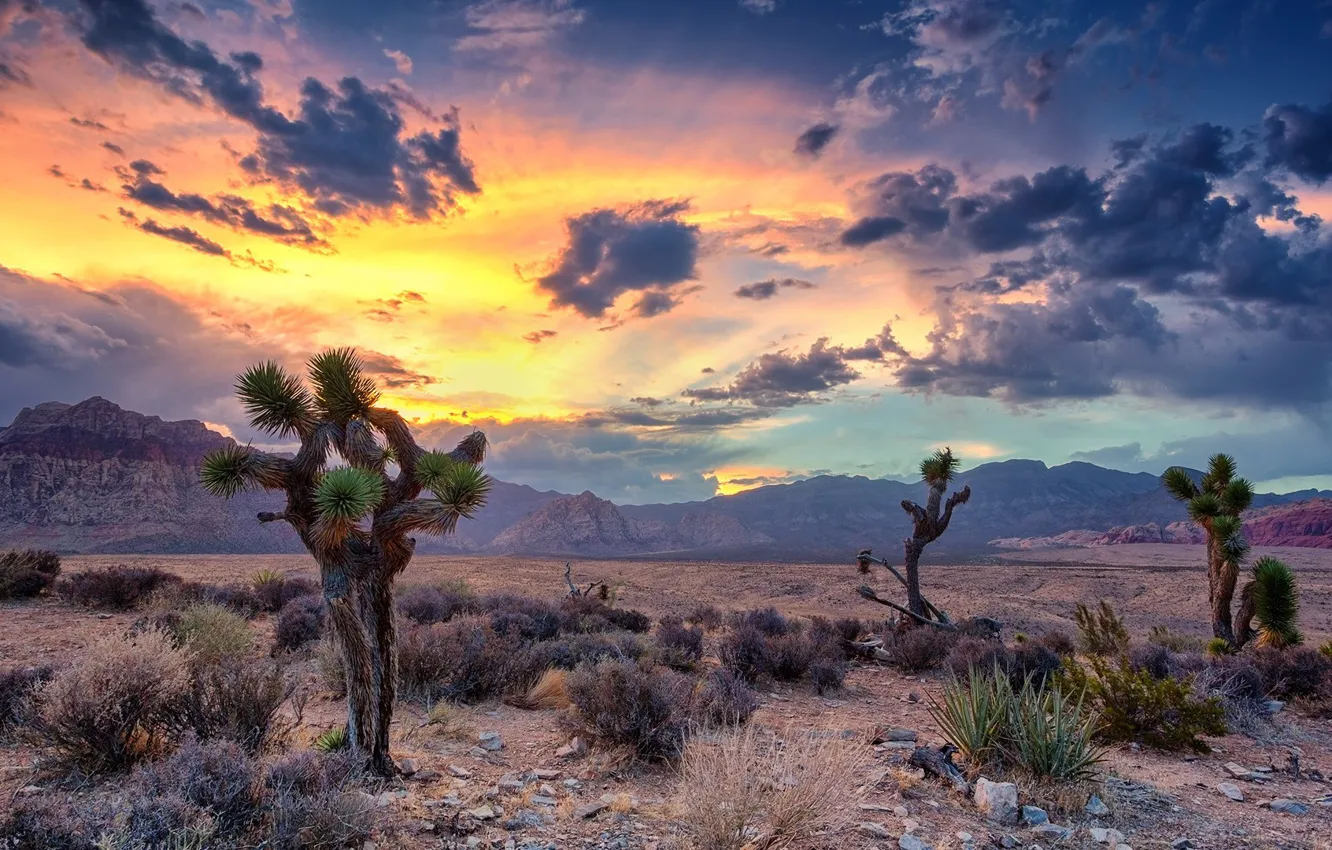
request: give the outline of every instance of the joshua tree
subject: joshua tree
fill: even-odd
[[[1241,644],[1256,634],[1256,643],[1260,646],[1282,649],[1302,643],[1303,639],[1298,627],[1299,594],[1294,572],[1282,561],[1269,557],[1262,557],[1255,562],[1252,569],[1252,577],[1243,589],[1237,636]],[[1256,619],[1259,627],[1256,633],[1250,630],[1250,623]]]
[[[1248,636],[1242,634],[1238,641],[1233,628],[1231,608],[1240,566],[1248,551],[1248,546],[1242,535],[1241,514],[1251,505],[1254,489],[1248,480],[1236,476],[1236,465],[1233,456],[1217,453],[1210,458],[1208,471],[1197,484],[1183,467],[1171,467],[1162,475],[1162,481],[1168,492],[1176,499],[1187,504],[1190,519],[1207,533],[1207,546],[1209,595],[1214,636],[1224,640],[1234,648]]]
[[[393,598],[395,581],[408,565],[416,543],[410,532],[446,534],[483,504],[492,482],[480,469],[487,445],[484,435],[476,430],[449,453],[421,450],[398,412],[378,406],[379,392],[353,349],[334,349],[313,357],[308,364],[309,385],[271,361],[252,367],[237,378],[236,390],[253,426],[279,438],[299,438],[300,449],[292,460],[235,445],[210,453],[203,461],[200,480],[210,492],[226,498],[252,487],[285,492],[286,506],[280,513],[258,513],[259,522],[284,521],[291,525],[320,568],[322,587],[342,655],[348,684],[347,741],[377,774],[390,775],[396,770],[389,753],[389,730],[396,694],[397,666]],[[346,461],[347,466],[329,466],[333,452]]]
[[[919,560],[926,546],[937,539],[947,530],[955,506],[968,502],[971,494],[969,486],[951,494],[943,504],[943,495],[961,464],[948,447],[921,461],[920,468],[922,479],[929,487],[929,496],[925,508],[905,499],[900,505],[913,519],[913,535],[904,540],[904,576],[884,560],[875,558],[868,549],[859,553],[857,560],[862,573],[868,573],[870,563],[878,563],[886,567],[907,589],[908,603],[905,608],[877,597],[869,587],[860,588],[861,595],[902,612],[918,623],[949,626],[949,618],[923,596],[920,585]]]

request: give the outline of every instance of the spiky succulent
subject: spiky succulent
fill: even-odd
[[[378,505],[384,494],[383,479],[374,473],[354,467],[340,467],[328,471],[321,479],[315,491],[315,503],[321,518],[330,521],[353,522],[371,511]]]
[[[1282,648],[1302,643],[1302,636],[1298,628],[1299,596],[1297,582],[1293,571],[1286,563],[1271,557],[1262,557],[1253,564],[1252,595],[1256,620],[1259,626],[1258,643],[1264,646]]]
[[[920,464],[920,471],[923,480],[933,488],[946,488],[960,467],[960,460],[954,457],[949,446],[941,450],[937,450]]]
[[[314,387],[314,399],[329,419],[344,425],[355,417],[368,418],[372,407],[378,403],[380,395],[373,379],[363,374],[363,362],[352,348],[338,348],[321,353],[311,358],[308,366],[311,382]]]
[[[287,437],[305,432],[313,423],[312,411],[313,399],[310,392],[298,377],[287,372],[275,362],[268,361],[249,368],[237,378],[236,387],[237,394],[252,426],[279,437]]]
[[[208,453],[203,459],[200,474],[200,480],[205,489],[217,496],[229,498],[246,489],[252,481],[256,463],[255,453],[251,449],[233,444]]]

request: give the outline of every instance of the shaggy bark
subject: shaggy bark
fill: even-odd
[[[908,763],[923,770],[928,774],[948,783],[960,794],[970,797],[971,785],[952,761],[952,756],[957,750],[951,745],[945,745],[939,748],[917,747],[909,758]]]

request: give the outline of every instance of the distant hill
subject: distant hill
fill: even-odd
[[[0,434],[0,546],[44,546],[68,552],[248,553],[301,551],[294,535],[283,526],[257,524],[255,513],[281,507],[279,494],[245,493],[228,502],[209,495],[198,483],[198,464],[206,452],[233,442],[196,421],[171,422],[125,410],[105,399],[95,398],[73,405],[52,402],[25,409]],[[886,556],[896,556],[910,528],[901,500],[924,500],[923,484],[853,476],[820,476],[690,503],[616,506],[588,491],[574,496],[497,480],[487,505],[448,539],[420,538],[417,551],[568,555],[584,557],[637,557],[656,555],[685,558],[845,562],[866,545]],[[1081,462],[1049,467],[1039,461],[1013,460],[982,465],[960,474],[955,487],[972,486],[972,500],[956,512],[947,534],[927,553],[934,559],[995,551],[992,543],[1011,548],[1054,545],[1088,545],[1093,540],[1183,539],[1192,532],[1183,506],[1169,497],[1153,474],[1120,472]],[[1323,545],[1332,522],[1332,494],[1307,491],[1296,494],[1257,496],[1250,533],[1288,545]],[[1290,503],[1313,498],[1303,507]]]

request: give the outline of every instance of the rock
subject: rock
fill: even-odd
[[[870,812],[879,812],[890,813],[895,811],[895,808],[899,808],[906,812],[905,807],[892,807],[879,804],[865,803],[861,803],[857,805],[860,810]]]
[[[1013,848],[1019,847],[1020,843],[1016,836],[1010,835],[1004,835],[999,840],[1000,845],[1007,850],[1011,850]]]
[[[910,818],[904,820],[902,825],[904,832],[911,833],[920,827],[920,823]]]
[[[583,755],[587,751],[587,746],[581,737],[574,737],[569,744],[563,747],[559,748],[556,752],[557,757],[566,758],[571,758]]]
[[[1116,829],[1096,827],[1088,829],[1092,838],[1096,843],[1118,846],[1124,842],[1124,835]]]
[[[1285,702],[1280,700],[1269,700],[1264,704],[1269,714],[1274,714],[1278,713],[1284,709]]]
[[[460,798],[455,795],[448,795],[437,800],[430,800],[424,801],[423,805],[428,808],[440,806],[460,806],[462,802]]]
[[[1223,768],[1233,777],[1239,779],[1250,779],[1252,776],[1251,771],[1234,762],[1227,762]]]
[[[871,743],[876,744],[891,742],[915,742],[918,736],[916,731],[903,728],[881,728],[876,730]]]
[[[1231,800],[1237,802],[1243,802],[1245,798],[1241,790],[1235,784],[1227,782],[1222,782],[1217,785],[1217,790],[1227,797]]]
[[[521,809],[516,813],[514,817],[504,822],[503,827],[508,830],[513,831],[521,829],[539,827],[544,824],[544,818],[537,812],[525,809]]]
[[[496,812],[488,805],[483,805],[479,807],[467,810],[467,814],[478,820],[489,820],[497,818]]]
[[[960,831],[955,833],[955,837],[959,839],[959,841],[966,842],[973,841],[973,836],[969,833],[964,831]]]
[[[418,760],[411,758],[404,758],[398,762],[399,770],[402,776],[410,778],[420,771]]]
[[[555,807],[558,801],[555,797],[546,795],[533,795],[529,801],[534,805],[546,807]]]
[[[574,820],[586,820],[594,817],[604,811],[609,807],[608,803],[602,801],[598,801],[593,803],[585,805],[576,809],[573,814]]]
[[[902,850],[933,850],[933,846],[914,835],[907,834],[900,837],[898,841],[898,847]]]
[[[1038,807],[1025,805],[1021,807],[1021,822],[1029,826],[1038,826],[1049,822],[1048,814],[1042,809]]]
[[[1278,798],[1268,803],[1268,808],[1275,812],[1300,816],[1308,813],[1309,806],[1287,798]]]
[[[995,783],[983,777],[976,782],[974,794],[975,805],[991,820],[1003,824],[1017,824],[1019,815],[1017,786],[1012,783]]]
[[[526,782],[521,779],[511,775],[507,775],[498,780],[497,787],[502,791],[513,793],[521,792],[526,786]]]
[[[474,758],[485,759],[489,755],[488,751],[478,746],[474,746],[469,749],[468,754]]]
[[[1186,837],[1180,837],[1173,840],[1170,845],[1173,850],[1192,850],[1196,846]]]
[[[537,769],[532,771],[532,775],[536,780],[547,781],[557,779],[562,775],[562,771],[554,769]]]
[[[1030,831],[1034,834],[1055,842],[1066,840],[1072,835],[1073,830],[1047,822],[1033,827]]]
[[[503,742],[500,733],[496,731],[486,731],[479,734],[478,738],[480,748],[484,750],[492,752],[501,750],[503,747]]]
[[[460,766],[453,765],[449,765],[447,769],[452,776],[463,779],[469,779],[473,776],[472,772]]]
[[[97,619],[102,620],[109,620],[113,618],[113,615],[106,613],[100,613],[97,615]]]
[[[1110,808],[1100,799],[1098,795],[1092,794],[1085,807],[1085,811],[1090,815],[1094,817],[1108,817],[1111,813]]]
[[[861,822],[857,828],[859,832],[875,839],[887,839],[891,838],[891,834],[887,828],[882,824],[871,822]]]
[[[542,795],[553,797],[557,797],[557,791],[553,786],[544,783],[538,788],[538,792]]]
[[[415,782],[427,782],[439,779],[442,775],[440,771],[429,768],[423,768],[411,775],[410,779]]]
[[[1125,843],[1121,843],[1116,846],[1116,850],[1133,850],[1132,846]]]

